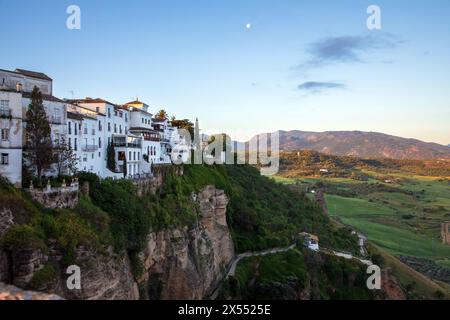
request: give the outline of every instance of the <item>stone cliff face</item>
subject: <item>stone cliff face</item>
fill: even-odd
[[[81,271],[81,290],[68,290],[66,283],[68,275],[62,265],[63,254],[55,240],[49,240],[48,252],[30,247],[12,251],[0,250],[0,281],[22,288],[51,293],[69,299],[201,299],[209,295],[221,279],[229,263],[234,258],[234,247],[226,220],[226,210],[228,199],[224,192],[209,185],[194,197],[199,206],[197,222],[195,226],[149,233],[146,248],[141,252],[140,257],[144,270],[141,277],[136,282],[131,270],[131,266],[128,254],[115,254],[111,248],[105,248],[105,252],[96,252],[86,247],[78,247],[75,253],[75,260]],[[56,276],[50,281],[39,283],[37,288],[33,279],[48,265],[56,266]],[[14,224],[7,212],[3,212],[0,216],[2,221],[0,228],[2,233]]]
[[[62,258],[61,252],[56,248],[52,248],[49,252],[44,254],[41,250],[29,248],[10,252],[4,251],[0,252],[1,263],[0,264],[0,280],[12,284],[17,287],[27,289],[32,287],[36,290],[55,294],[68,299],[138,299],[139,297],[137,286],[132,275],[129,261],[127,255],[116,255],[110,250],[106,253],[100,253],[94,252],[82,247],[78,247],[76,254],[76,258],[77,264],[80,268],[81,282],[81,290],[68,290],[66,282],[70,274],[66,274],[66,269],[59,266]],[[38,284],[34,282],[35,278],[44,267],[49,265],[56,266],[56,274],[51,280]]]
[[[118,255],[114,253],[110,247],[108,254],[100,254],[84,248],[79,248],[76,260],[81,270],[81,290],[71,290],[67,289],[66,281],[67,275],[63,275],[63,278],[55,292],[68,299],[111,300],[137,300],[139,296],[137,284],[134,280],[131,270],[130,262],[127,255]]]
[[[228,203],[228,199],[224,192],[212,186],[207,186],[196,196],[200,210],[197,225],[190,229],[186,227],[181,229],[167,230],[149,234],[146,249],[142,252],[141,257],[145,270],[144,275],[139,281],[141,285],[144,298],[153,299],[201,299],[209,295],[221,279],[228,265],[234,256],[234,247],[226,220],[226,207]]]

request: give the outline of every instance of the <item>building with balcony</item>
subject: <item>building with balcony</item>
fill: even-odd
[[[0,175],[5,177],[12,183],[18,187],[20,187],[22,182],[22,159],[23,133],[22,114],[23,115],[21,99],[21,93],[14,91],[0,89]]]
[[[138,100],[119,105],[100,98],[70,99],[62,100],[52,95],[53,80],[42,73],[17,69],[13,71],[0,70],[0,127],[1,131],[0,148],[0,174],[19,186],[21,183],[24,140],[25,116],[31,100],[31,92],[35,85],[41,90],[44,108],[51,128],[51,136],[54,148],[60,148],[65,141],[76,155],[78,171],[92,172],[102,177],[122,178],[126,167],[127,177],[151,174],[152,164],[171,164],[171,149],[176,148],[187,156],[190,149],[176,128],[172,127],[167,119],[154,119],[149,106]],[[114,144],[117,169],[112,171],[107,168],[107,150],[110,143]],[[53,167],[44,175],[55,175],[57,171]]]
[[[130,133],[131,133],[142,138],[142,149],[143,161],[147,162],[150,166],[153,164],[161,163],[161,135],[160,131],[154,130],[152,118],[153,116],[149,111],[149,106],[138,100],[130,102],[123,105],[127,107],[130,113]]]
[[[144,173],[150,173],[149,165],[144,171],[144,160],[142,154],[142,137],[135,135],[130,134],[126,135],[113,135],[113,143],[115,148],[116,156],[116,162],[119,169],[119,172],[123,173],[126,165],[126,171],[128,176],[133,176],[138,175]]]

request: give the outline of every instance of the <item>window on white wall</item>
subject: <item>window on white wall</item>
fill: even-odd
[[[1,165],[8,165],[9,163],[9,154],[5,153],[3,153],[2,152],[0,161]]]
[[[9,129],[1,129],[1,140],[3,141],[7,141],[9,138]]]
[[[59,114],[59,110],[58,108],[54,108],[52,114],[52,121],[58,123],[62,120],[61,119],[59,115],[60,113]]]
[[[10,114],[9,104],[9,100],[0,100],[0,115],[9,116]]]
[[[60,136],[59,132],[55,132],[54,135],[54,143],[55,145],[59,145],[60,140]]]

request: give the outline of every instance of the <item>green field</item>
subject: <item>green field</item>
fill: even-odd
[[[450,185],[448,180],[432,177],[417,176],[398,173],[394,177],[399,179],[394,183],[384,183],[374,179],[380,179],[375,172],[365,171],[373,177],[368,181],[360,181],[343,178],[318,178],[314,177],[298,178],[277,178],[276,180],[282,183],[299,185],[302,189],[307,191],[320,186],[324,192],[330,216],[334,217],[344,223],[361,231],[375,244],[396,256],[402,255],[422,257],[433,260],[440,265],[446,267],[450,267],[450,247],[441,243],[440,236],[441,222],[450,220]],[[387,188],[372,192],[370,188],[375,183]]]
[[[367,200],[359,199],[345,198],[337,196],[327,195],[326,198],[329,208],[331,208],[331,214],[334,214],[334,208],[336,208],[336,214],[345,224],[353,226],[367,235],[368,239],[395,255],[403,255],[423,257],[435,260],[446,260],[450,258],[450,247],[442,244],[417,232],[410,231],[407,226],[402,226],[398,221],[395,212],[388,207],[377,204],[371,203]]]

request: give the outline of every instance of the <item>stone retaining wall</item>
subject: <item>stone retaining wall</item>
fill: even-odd
[[[70,185],[66,187],[63,183],[63,186],[58,188],[53,188],[49,185],[44,189],[36,189],[31,186],[27,191],[31,196],[33,200],[41,204],[46,208],[55,209],[72,208],[76,206],[78,202],[79,196],[79,185],[77,180]]]

